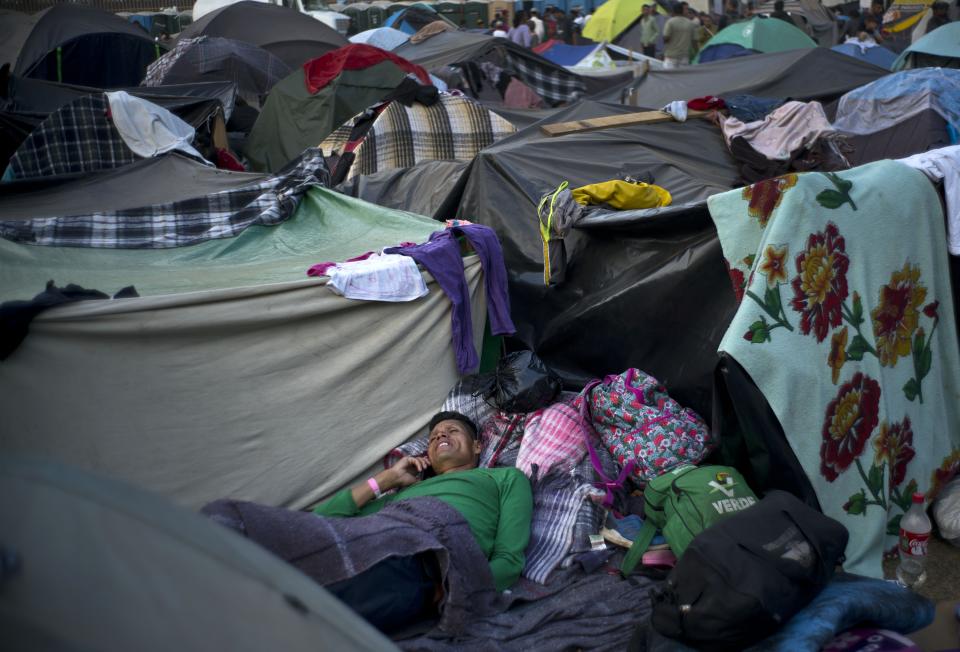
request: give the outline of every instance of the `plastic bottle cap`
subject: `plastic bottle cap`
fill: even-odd
[[[925,499],[925,497],[924,493],[920,492],[915,492],[912,497],[912,502],[915,503],[923,503]]]

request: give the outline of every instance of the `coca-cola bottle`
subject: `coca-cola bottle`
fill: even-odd
[[[928,542],[931,530],[931,523],[925,511],[925,498],[923,493],[918,492],[913,494],[911,507],[903,516],[900,523],[899,540],[899,550],[900,562],[896,571],[898,582],[907,587],[917,587],[925,581],[926,577],[925,567]]]

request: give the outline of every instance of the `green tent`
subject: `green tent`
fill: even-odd
[[[304,149],[316,146],[347,120],[383,99],[397,88],[407,74],[393,62],[385,60],[368,67],[352,70],[343,67],[333,79],[315,94],[309,92],[305,79],[305,70],[301,67],[273,87],[251,132],[244,152],[255,170],[275,172],[302,153]]]
[[[694,63],[702,63],[758,53],[768,53],[799,49],[815,48],[817,44],[800,29],[782,20],[762,17],[755,17],[750,20],[733,24],[720,31],[708,41],[694,59]]]
[[[893,71],[899,70],[926,67],[960,68],[960,23],[948,23],[925,35],[903,52],[893,64]]]
[[[109,479],[43,460],[10,456],[0,461],[0,542],[4,556],[3,590],[0,599],[0,626],[6,650],[235,650],[396,650],[393,644],[308,577],[232,531],[161,498]]]

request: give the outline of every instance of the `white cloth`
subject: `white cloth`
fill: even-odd
[[[690,61],[689,57],[682,57],[678,58],[668,57],[665,56],[663,60],[663,68],[668,70],[682,67],[690,65]]]
[[[180,150],[205,162],[201,155],[191,144],[196,132],[193,127],[166,109],[143,99],[131,95],[124,91],[105,92],[109,103],[112,121],[127,146],[138,156],[149,158],[174,150]]]
[[[329,287],[346,298],[353,299],[395,302],[413,301],[427,294],[428,290],[416,262],[411,257],[395,254],[374,255],[364,260],[340,263],[329,273]]]
[[[769,114],[763,120],[744,123],[732,116],[723,120],[720,126],[728,146],[734,137],[742,137],[759,153],[771,160],[789,160],[792,153],[804,147],[808,147],[821,137],[835,132],[819,102],[806,103],[793,101],[786,103]]]
[[[934,182],[942,180],[944,185],[944,192],[946,201],[947,223],[948,230],[947,237],[949,254],[960,256],[960,145],[955,145],[916,154],[897,161],[921,171]]]
[[[661,111],[668,114],[677,121],[681,122],[685,122],[687,118],[687,103],[684,101],[673,101],[662,108]]]

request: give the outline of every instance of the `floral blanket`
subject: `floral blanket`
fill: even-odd
[[[708,202],[740,306],[719,347],[744,367],[772,407],[798,460],[810,478],[825,513],[843,523],[850,532],[845,569],[864,575],[882,578],[882,554],[895,548],[900,518],[909,507],[913,491],[927,492],[928,501],[960,468],[960,362],[952,301],[942,207],[934,188],[921,173],[895,162],[881,161],[843,172],[791,174],[711,197]]]

